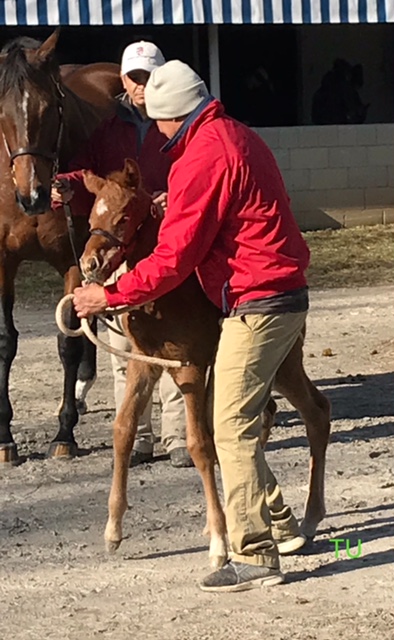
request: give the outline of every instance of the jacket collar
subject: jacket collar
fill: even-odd
[[[194,136],[200,126],[217,118],[224,114],[224,108],[223,104],[212,96],[207,96],[187,117],[178,131],[163,147],[161,151],[168,154],[175,159],[179,158],[184,152],[186,147]]]
[[[127,92],[120,96],[117,107],[116,112],[119,117],[124,121],[129,122],[138,126],[148,125],[146,123],[152,124],[153,121],[149,118],[144,119],[130,101]]]

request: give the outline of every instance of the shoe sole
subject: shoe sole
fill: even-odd
[[[280,555],[288,555],[296,552],[302,548],[305,544],[307,540],[305,536],[300,535],[291,539],[281,542],[277,543],[278,551]]]
[[[265,586],[269,587],[281,584],[285,581],[285,576],[281,573],[277,573],[279,574],[274,575],[247,581],[235,585],[215,586],[206,586],[200,583],[200,590],[207,592],[237,592],[260,588]]]

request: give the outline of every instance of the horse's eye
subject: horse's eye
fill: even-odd
[[[120,229],[125,226],[126,223],[128,222],[129,218],[125,217],[121,217],[116,223],[116,228],[118,228]]]

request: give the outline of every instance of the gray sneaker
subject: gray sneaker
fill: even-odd
[[[194,465],[186,447],[178,447],[170,451],[170,461],[172,466],[176,468],[182,468],[193,467]]]
[[[139,466],[137,465],[143,464],[152,463],[154,459],[153,457],[153,453],[151,452],[148,453],[142,452],[138,450],[132,450],[132,451],[130,459],[129,468]]]
[[[280,570],[262,566],[257,566],[244,563],[236,562],[230,560],[225,566],[209,575],[200,583],[200,587],[203,591],[220,592],[235,592],[257,588],[264,586],[272,586],[284,582],[284,577]]]

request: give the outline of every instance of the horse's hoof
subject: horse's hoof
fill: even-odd
[[[115,553],[118,549],[121,543],[121,540],[117,541],[113,541],[107,540],[105,541],[105,545],[107,553],[111,555]]]
[[[9,443],[5,444],[0,444],[0,464],[8,465],[13,466],[17,466],[25,460],[23,458],[19,457],[17,449],[17,445],[14,443]]]
[[[85,400],[80,400],[76,399],[76,408],[80,416],[85,415],[87,412],[87,404]]]
[[[311,523],[308,523],[302,522],[300,527],[300,531],[303,536],[305,537],[308,542],[313,542],[314,538],[316,534],[317,526],[319,525],[315,525]]]
[[[78,447],[76,443],[62,442],[52,442],[50,445],[47,456],[49,458],[63,458],[70,459],[77,456],[78,452]]]

